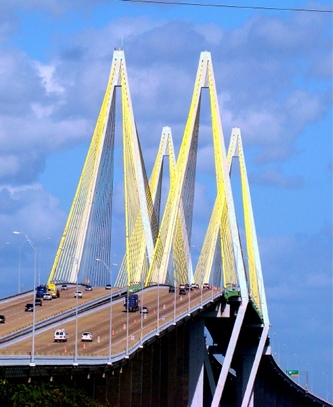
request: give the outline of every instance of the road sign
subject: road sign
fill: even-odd
[[[290,376],[299,376],[299,371],[297,370],[286,370],[286,373]]]

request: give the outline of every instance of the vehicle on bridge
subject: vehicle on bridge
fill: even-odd
[[[81,341],[84,342],[92,342],[93,340],[93,335],[89,332],[83,332],[81,337]]]
[[[56,285],[52,283],[48,283],[50,284],[47,284],[47,292],[51,294],[52,298],[58,298],[59,296],[59,291],[57,289]]]
[[[45,293],[47,293],[48,289],[47,291],[47,286],[45,285],[38,285],[36,289],[36,297],[38,298],[42,298]]]
[[[43,300],[52,300],[52,295],[49,293],[45,293],[43,296]]]
[[[31,303],[27,303],[29,304],[26,304],[25,308],[25,312],[33,312],[34,309],[34,305]]]
[[[57,329],[54,333],[54,342],[67,342],[67,331],[66,333],[65,329]]]
[[[142,286],[141,283],[133,283],[129,286],[128,286],[127,290],[128,294],[131,294],[136,292],[140,290],[141,290]]]
[[[112,287],[111,284],[106,284],[105,287],[106,290],[111,290]]]
[[[186,295],[187,293],[186,294],[186,289],[184,288],[179,287],[179,295]]]
[[[130,295],[125,297],[124,300],[124,307],[130,312],[134,312],[139,310],[139,299],[137,294],[132,294]]]
[[[74,298],[78,297],[76,298],[82,298],[83,296],[83,295],[82,291],[75,291],[74,294]]]
[[[35,301],[35,305],[42,306],[43,304],[42,305],[42,300],[40,298],[36,298]]]
[[[148,308],[146,306],[142,306],[140,309],[140,313],[144,314],[148,314],[149,312]]]
[[[169,293],[174,293],[175,291],[175,287],[173,286],[169,286]]]
[[[67,284],[62,284],[61,289],[62,290],[68,290],[68,288]]]
[[[92,286],[90,285],[86,285],[85,287],[85,291],[92,291]]]
[[[0,315],[0,323],[5,323],[6,319],[4,315]]]
[[[241,295],[240,288],[234,285],[229,285],[226,289],[225,287],[223,294],[226,301],[229,302],[235,300],[237,301],[238,299]]]
[[[202,288],[205,289],[211,289],[211,287],[209,283],[203,283],[203,284]]]

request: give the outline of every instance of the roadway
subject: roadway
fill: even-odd
[[[187,311],[191,308],[198,305],[212,295],[212,290],[194,290],[184,296],[178,295],[178,290],[174,293],[168,293],[168,287],[162,286],[152,288],[139,292],[140,305],[148,308],[148,314],[141,314],[137,312],[126,312],[122,298],[112,301],[112,309],[109,303],[87,311],[79,315],[77,319],[78,328],[77,345],[77,356],[108,356],[110,348],[110,330],[111,332],[111,354],[114,355],[130,349],[134,345],[141,341],[144,336],[154,330],[158,333],[163,324],[170,323],[178,315]],[[35,331],[35,355],[47,355],[70,356],[75,355],[75,347],[76,317],[71,317]],[[32,313],[24,311],[25,304],[32,302],[32,292],[28,295],[22,296],[0,304],[0,314],[6,315],[6,323],[0,326],[0,338],[9,333],[32,325]],[[61,292],[61,297],[50,301],[43,301],[43,307],[36,306],[36,322],[58,315],[70,309],[76,309],[76,300],[74,296],[75,286],[66,290]],[[26,335],[8,344],[0,345],[0,355],[30,355],[32,344],[31,335]],[[95,299],[110,296],[110,292],[100,287],[89,291],[83,291],[83,298],[78,299],[79,305],[90,302]],[[53,338],[54,331],[61,328],[65,329],[68,335],[68,340],[64,343],[54,343]],[[93,342],[81,342],[81,334],[87,330],[93,334]],[[110,315],[112,310],[112,324],[110,328]]]
[[[0,302],[0,314],[6,317],[6,324],[0,324],[0,338],[8,334],[32,325],[32,312],[25,312],[25,305],[29,303],[33,303],[33,292],[26,293],[28,294],[19,295]],[[68,290],[60,290],[60,298],[49,300],[43,300],[43,306],[36,306],[36,310],[35,315],[36,319],[36,323],[43,320],[62,313],[76,306],[76,300],[74,297],[75,286],[71,287],[69,286]],[[92,291],[84,291],[84,287],[79,286],[79,290],[83,291],[83,298],[78,298],[79,305],[84,304],[94,299],[100,298],[108,293],[105,289],[100,287],[96,288]]]

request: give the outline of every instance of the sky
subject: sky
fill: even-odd
[[[37,281],[46,282],[72,201],[106,86],[114,48],[124,48],[133,108],[148,174],[152,169],[163,125],[171,127],[177,154],[188,114],[200,52],[211,51],[226,146],[233,127],[241,128],[271,325],[270,334],[274,356],[283,369],[300,369],[299,383],[305,384],[305,371],[309,374],[309,390],[332,402],[332,13],[322,12],[333,8],[330,1],[287,0],[282,3],[287,10],[277,10],[282,4],[276,0],[243,0],[233,1],[211,0],[204,6],[147,3],[126,1],[50,0],[1,1],[0,8],[0,298],[33,288],[34,253],[36,255]],[[202,227],[209,218],[206,202],[214,198],[209,185],[215,180],[208,156],[211,151],[207,110],[203,109],[202,129],[200,133],[198,168],[193,247],[200,248]],[[36,248],[35,252],[23,235],[14,235],[13,231],[25,233]],[[113,216],[119,219],[124,213],[119,203]]]

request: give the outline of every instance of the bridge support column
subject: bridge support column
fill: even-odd
[[[264,347],[268,337],[269,325],[266,323],[261,334],[258,346],[256,350],[255,356],[250,370],[244,395],[241,407],[253,407],[253,390],[255,378],[257,374],[261,358],[264,351]]]
[[[204,344],[204,320],[199,318],[196,322],[192,321],[190,325],[189,338],[189,406],[195,407],[199,407],[203,405],[203,396],[204,374],[204,353],[205,349]]]
[[[237,342],[243,322],[248,302],[244,300],[240,306],[238,310],[235,322],[229,342],[224,360],[217,384],[215,392],[213,396],[212,407],[218,407],[220,404],[220,402],[229,370],[230,368]]]
[[[253,364],[254,356],[256,351],[255,347],[251,349],[247,349],[247,352],[234,357],[234,364],[237,376],[236,399],[237,405],[244,407],[253,407],[253,404],[251,400],[253,400],[252,391],[249,395],[249,399],[244,402],[244,396],[248,382],[250,374]]]

